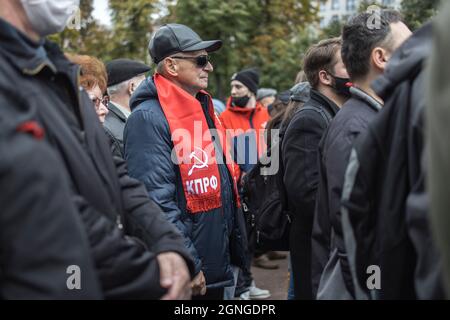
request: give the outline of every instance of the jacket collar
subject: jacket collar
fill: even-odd
[[[124,114],[117,106],[114,102],[110,102],[108,105],[108,108],[110,112],[111,112],[118,117],[121,121],[126,122],[127,118]]]
[[[226,110],[230,110],[229,111],[234,113],[239,114],[249,115],[256,111],[262,110],[260,109],[264,107],[258,102],[256,102],[256,104],[255,108],[245,108],[233,106],[231,103],[231,97],[229,97],[226,104]]]
[[[382,109],[383,105],[379,102],[373,97],[369,94],[363,90],[353,85],[354,86],[350,87],[350,91],[352,95],[352,97],[361,101],[366,105],[374,110],[378,112]]]
[[[321,107],[326,108],[333,116],[336,115],[340,108],[332,101],[324,95],[315,89],[311,89],[310,94],[310,99],[308,103]]]
[[[30,39],[24,34],[13,26],[4,20],[0,18],[0,41],[2,44],[2,49],[1,49],[12,65],[25,74],[34,75],[38,73],[47,66],[53,73],[56,73],[57,69],[53,62],[50,61],[44,45],[46,40],[43,40],[36,42]]]

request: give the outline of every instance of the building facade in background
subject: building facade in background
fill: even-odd
[[[320,16],[320,25],[322,28],[328,26],[332,21],[337,20],[346,20],[350,16],[358,11],[361,0],[321,0],[320,3],[319,18]],[[379,1],[381,5],[393,8],[399,9],[401,5],[401,0],[383,0]]]

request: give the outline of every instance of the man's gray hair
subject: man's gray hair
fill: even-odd
[[[165,73],[164,65],[164,59],[158,63],[156,67],[157,74],[158,73],[162,75]]]
[[[129,82],[133,79],[134,78],[132,78],[111,86],[107,88],[108,95],[111,96],[123,93],[128,87]]]
[[[134,77],[117,84],[111,86],[107,88],[107,92],[109,96],[112,96],[120,94],[127,90],[130,81],[131,81],[136,78],[143,76],[145,76],[145,73],[137,75]]]

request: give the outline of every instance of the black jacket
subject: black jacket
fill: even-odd
[[[345,283],[348,291],[353,294],[353,286],[351,274],[348,265],[342,231],[340,216],[341,198],[345,172],[354,139],[361,133],[365,131],[369,123],[377,113],[377,109],[358,97],[354,96],[345,103],[340,111],[333,120],[319,146],[319,157],[320,161],[319,174],[319,183],[312,238],[312,267],[313,295],[317,293],[321,275],[333,251],[337,249]]]
[[[112,158],[109,143],[86,92],[79,90],[78,83],[79,67],[69,62],[55,44],[46,42],[43,50],[38,50],[38,44],[32,42],[6,22],[0,19],[0,90],[5,101],[0,110],[1,116],[9,122],[19,119],[37,121],[45,131],[45,138],[59,156],[65,172],[70,179],[71,199],[82,219],[88,235],[95,264],[105,297],[110,298],[158,298],[165,292],[159,285],[159,267],[155,256],[160,252],[175,251],[184,256],[192,271],[193,265],[183,245],[180,235],[163,217],[159,208],[148,199],[145,189],[138,181],[129,177],[123,160]],[[124,225],[125,233],[139,238],[147,246],[147,250],[135,240],[123,235],[120,225]],[[56,186],[48,192],[59,192]]]
[[[0,117],[0,270],[0,299],[99,299],[103,297],[90,252],[89,243],[81,220],[71,199],[69,181],[59,158],[45,141],[40,141],[29,134],[18,132],[16,129],[21,123],[9,122]],[[81,290],[68,290],[67,280],[70,275],[66,270],[73,265],[77,265],[82,273],[80,279]],[[59,187],[57,193],[49,192],[55,186]],[[0,98],[2,108],[4,100]],[[35,165],[30,165],[31,160]]]
[[[123,135],[126,122],[126,118],[122,111],[117,108],[114,104],[110,102],[108,106],[109,113],[107,115],[105,119],[104,125],[105,131],[111,142],[111,146],[113,155],[118,156],[124,159],[124,150]]]
[[[293,221],[291,228],[291,247],[290,247],[295,288],[295,295],[297,299],[312,299],[311,274],[311,237],[318,181],[318,150],[319,143],[329,123],[326,119],[334,117],[339,110],[338,106],[317,91],[312,88],[310,100],[301,108],[297,110],[289,124],[282,143],[282,159],[284,171],[284,185],[287,197],[288,209],[292,215]],[[302,110],[307,107],[312,107],[316,110]]]
[[[423,140],[423,113],[426,102],[424,98],[424,74],[423,67],[431,49],[431,25],[429,24],[419,30],[398,49],[391,59],[384,75],[375,81],[373,85],[374,90],[385,102],[385,106],[370,124],[367,131],[356,139],[347,170],[343,195],[342,221],[349,261],[356,271],[357,284],[361,287],[361,295],[368,291],[366,284],[368,275],[366,271],[368,266],[373,265],[379,266],[381,271],[381,289],[370,292],[372,298],[385,299],[434,299],[443,298],[440,274],[440,260],[433,243],[429,228],[427,196],[424,184],[424,172],[422,168]]]

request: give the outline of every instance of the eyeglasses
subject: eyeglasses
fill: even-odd
[[[209,55],[202,55],[195,57],[177,56],[173,56],[170,58],[180,59],[193,60],[198,68],[203,68],[210,62],[210,58]]]
[[[110,101],[109,96],[105,95],[102,99],[100,99],[97,97],[92,97],[91,99],[94,104],[96,110],[99,110],[100,108],[100,104],[102,104],[106,107],[108,106],[109,102]]]

